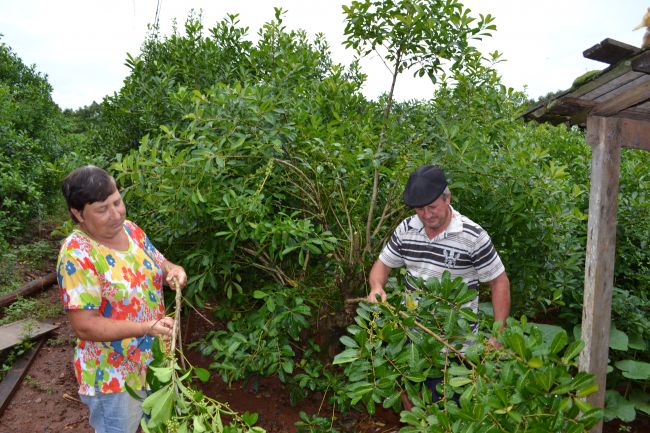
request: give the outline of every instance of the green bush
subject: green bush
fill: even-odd
[[[251,295],[265,286],[288,288],[304,299],[314,289],[343,318],[343,300],[366,293],[367,270],[397,223],[410,212],[401,203],[401,191],[408,175],[416,166],[434,162],[444,167],[451,182],[453,206],[488,230],[505,263],[512,287],[513,313],[535,315],[555,310],[566,330],[580,322],[584,271],[590,152],[581,130],[524,123],[518,117],[526,100],[524,95],[505,87],[489,63],[500,61],[497,53],[485,58],[469,45],[473,35],[491,31],[491,17],[483,16],[475,31],[464,35],[461,52],[437,59],[451,62],[453,67],[441,74],[440,63],[430,56],[418,57],[422,22],[407,27],[397,13],[367,36],[351,23],[348,43],[362,54],[381,50],[376,38],[390,41],[402,34],[419,41],[408,47],[392,46],[380,55],[394,67],[394,79],[409,65],[438,81],[439,87],[428,99],[395,103],[391,92],[371,102],[359,92],[365,78],[354,61],[349,67],[334,64],[322,36],[309,41],[303,31],[286,31],[279,9],[274,20],[264,25],[254,43],[246,39],[247,32],[233,15],[207,30],[196,17],[190,17],[181,32],[165,37],[153,33],[140,55],[128,58],[131,72],[122,91],[102,103],[97,137],[121,151],[112,167],[124,189],[130,217],[144,226],[157,245],[189,271],[188,294],[197,302],[222,294],[233,301],[228,311],[257,311],[259,304]],[[614,321],[618,328],[647,343],[647,329],[641,318],[646,314],[648,253],[647,156],[626,152],[622,166]],[[373,19],[381,18],[380,5],[361,1],[347,12],[361,15],[365,6],[371,7]],[[465,9],[452,16],[467,26]],[[417,2],[396,2],[394,7],[410,7]],[[631,299],[638,304],[627,310],[622,306]]]
[[[512,319],[498,338],[501,348],[493,349],[487,338],[500,326],[483,327],[478,334],[473,333],[471,323],[477,319],[476,314],[462,306],[476,294],[458,278],[453,280],[447,272],[440,280],[432,279],[421,283],[419,290],[412,292],[399,292],[391,296],[387,304],[360,304],[354,321],[341,341],[347,349],[335,357],[334,363],[344,366],[348,383],[342,391],[353,405],[361,401],[372,414],[376,405],[396,409],[401,408],[400,395],[405,392],[414,405],[413,410],[401,412],[402,432],[439,432],[474,431],[497,432],[584,432],[600,420],[601,413],[584,402],[582,398],[598,390],[592,376],[585,373],[577,373],[576,358],[584,345],[579,340],[569,344],[567,333],[560,328],[550,340],[535,326],[523,319],[519,322]],[[432,402],[430,392],[423,391],[423,381],[443,376],[437,392],[444,397],[438,402]]]
[[[296,367],[294,346],[300,341],[302,331],[308,328],[311,309],[301,297],[296,296],[295,291],[287,288],[279,289],[268,287],[264,291],[258,290],[253,293],[253,297],[261,301],[260,308],[228,323],[226,329],[209,332],[199,347],[204,355],[211,356],[214,360],[210,367],[219,373],[224,381],[230,384],[235,380],[242,379],[254,374],[260,374],[266,376],[277,374],[282,382],[287,382],[287,375],[291,375]]]

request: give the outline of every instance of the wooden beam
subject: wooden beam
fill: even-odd
[[[0,307],[6,307],[15,301],[19,297],[17,296],[25,297],[33,295],[48,288],[57,282],[57,272],[53,272],[26,284],[13,292],[7,295],[0,297]]]
[[[608,38],[597,44],[591,47],[583,52],[583,56],[586,58],[606,63],[611,65],[617,63],[626,58],[640,51],[640,48]]]
[[[630,86],[630,90],[620,94],[602,103],[595,106],[591,113],[592,115],[605,117],[614,115],[626,109],[634,106],[650,99],[650,81],[646,81],[637,86]]]
[[[650,151],[650,119],[647,118],[642,120],[639,119],[617,117],[611,119],[617,119],[619,126],[619,142],[622,148],[627,148],[638,149]],[[621,113],[618,116],[627,114],[625,113]]]
[[[585,346],[580,356],[580,370],[594,374],[599,388],[597,392],[587,397],[587,401],[594,406],[604,408],[611,315],[611,308],[615,254],[617,198],[619,183],[621,151],[620,140],[622,123],[620,119],[591,116],[587,120],[587,142],[592,148],[592,162],[585,272],[583,313],[582,318],[582,338],[585,342]],[[594,433],[602,433],[602,420],[590,431]]]

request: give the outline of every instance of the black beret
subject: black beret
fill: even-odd
[[[403,194],[403,199],[406,204],[411,207],[423,207],[435,201],[444,191],[448,184],[443,172],[439,167],[432,165],[426,165],[418,168],[410,175]]]

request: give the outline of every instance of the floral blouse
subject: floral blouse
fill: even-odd
[[[116,320],[128,320],[136,322],[144,322],[162,318],[165,313],[162,294],[162,264],[165,258],[151,243],[143,230],[130,221],[125,221],[124,227],[129,239],[129,250],[119,251],[98,243],[77,228],[64,240],[59,253],[57,268],[60,293],[65,310],[86,309],[98,310],[102,316]],[[92,396],[98,393],[113,393],[126,391],[125,384],[137,391],[145,387],[146,369],[152,358],[151,348],[153,337],[144,336],[113,341],[99,342],[78,339],[74,355],[74,367],[80,394]]]

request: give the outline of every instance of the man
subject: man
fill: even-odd
[[[401,222],[380,254],[379,259],[374,263],[369,276],[370,292],[367,301],[376,302],[378,295],[383,303],[386,299],[385,285],[392,269],[405,266],[407,270],[406,284],[408,288],[413,288],[412,279],[417,278],[441,278],[444,271],[450,271],[452,278],[461,277],[470,288],[476,289],[477,294],[469,306],[478,313],[478,289],[481,282],[490,285],[495,320],[501,321],[503,328],[510,309],[510,294],[509,281],[501,260],[485,230],[468,218],[455,211],[451,206],[451,194],[443,171],[437,166],[428,165],[420,167],[410,175],[403,194],[404,203],[415,209],[415,214]]]

